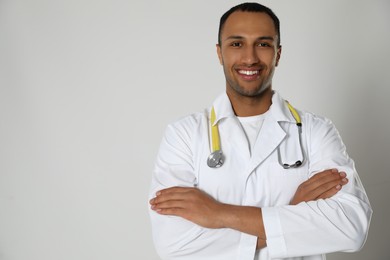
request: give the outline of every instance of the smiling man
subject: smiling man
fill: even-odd
[[[219,29],[217,53],[226,78],[226,91],[217,98],[211,107],[202,112],[190,115],[168,126],[161,144],[152,181],[150,197],[150,213],[156,249],[162,259],[207,260],[299,259],[314,260],[325,259],[325,253],[340,251],[352,252],[360,249],[365,242],[372,212],[369,202],[352,161],[349,157],[336,129],[328,119],[297,110],[284,100],[272,87],[272,79],[281,55],[279,20],[269,8],[256,3],[245,3],[234,7],[222,16]]]
[[[281,52],[281,47],[279,43],[279,37],[274,25],[273,21],[268,14],[259,12],[233,12],[226,21],[219,37],[219,43],[217,46],[218,55],[221,65],[223,65],[227,86],[226,91],[230,99],[237,99],[244,98],[250,100],[255,101],[260,105],[265,100],[271,101],[272,91],[272,79],[275,68],[278,64]],[[264,113],[269,108],[270,104],[269,102],[263,106],[266,110],[258,111],[253,111],[254,115]],[[251,105],[248,109],[252,111],[256,106]]]

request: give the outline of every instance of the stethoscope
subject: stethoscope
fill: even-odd
[[[211,147],[212,151],[207,160],[207,165],[212,168],[218,168],[222,166],[224,162],[224,155],[221,149],[219,131],[218,127],[218,123],[215,124],[216,118],[215,110],[213,106],[210,113],[210,121],[211,143]],[[301,119],[298,113],[293,106],[291,106],[289,102],[285,101],[292,115],[296,121],[296,124],[298,129],[299,143],[301,151],[302,159],[297,161],[292,164],[283,163],[282,160],[279,145],[277,149],[278,159],[279,164],[285,169],[296,168],[300,167],[306,159],[302,143],[302,124]]]

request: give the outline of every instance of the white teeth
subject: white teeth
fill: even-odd
[[[249,75],[247,76],[258,74],[258,73],[257,69],[256,71],[249,71],[243,70],[239,70],[239,73],[242,74]]]

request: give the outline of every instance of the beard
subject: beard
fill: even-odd
[[[268,75],[260,81],[258,85],[256,87],[252,88],[246,88],[242,86],[239,82],[231,77],[227,74],[226,70],[224,70],[227,86],[229,87],[240,96],[249,97],[256,97],[260,96],[268,89],[272,86],[272,80],[274,72],[274,68]]]

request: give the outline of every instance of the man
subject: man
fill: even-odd
[[[220,23],[217,53],[226,78],[226,92],[216,99],[212,107],[201,113],[190,115],[168,126],[159,151],[151,188],[150,212],[156,248],[162,259],[209,260],[290,259],[325,259],[324,253],[340,251],[358,251],[365,241],[372,212],[368,199],[360,182],[352,160],[348,156],[336,129],[329,120],[306,112],[298,111],[288,105],[272,88],[272,76],[281,56],[279,20],[271,10],[257,3],[246,3],[234,7],[223,15]],[[221,162],[216,168],[209,167],[207,160],[211,152],[221,153],[221,149],[224,153]]]

